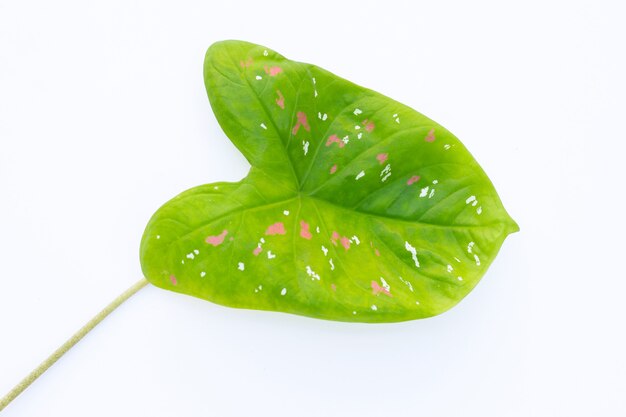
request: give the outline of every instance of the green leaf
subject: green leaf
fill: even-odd
[[[443,127],[410,108],[380,94],[354,84],[313,65],[291,61],[265,47],[241,41],[226,41],[213,44],[206,53],[204,76],[210,103],[223,130],[252,166],[248,176],[237,183],[212,183],[183,192],[160,208],[148,223],[140,248],[143,273],[153,285],[234,307],[279,311],[332,320],[368,322],[392,322],[428,317],[448,310],[472,290],[492,262],[506,236],[519,228],[506,212],[490,180],[459,140]]]

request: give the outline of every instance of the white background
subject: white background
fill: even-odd
[[[264,44],[293,59],[311,62],[410,105],[444,125],[462,139],[493,180],[504,203],[522,230],[505,241],[500,254],[476,290],[450,312],[432,319],[389,325],[342,324],[274,313],[234,310],[148,286],[116,311],[5,410],[2,416],[440,416],[626,416],[626,294],[624,205],[626,92],[625,9],[622,2],[570,1],[349,2],[203,1],[0,1],[0,396],[113,298],[141,277],[137,246],[149,216],[168,199],[189,187],[217,180],[238,180],[248,171],[247,163],[222,133],[212,113],[203,87],[202,68],[205,49],[214,41],[233,38]]]

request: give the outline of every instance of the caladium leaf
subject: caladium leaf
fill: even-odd
[[[434,316],[454,306],[475,286],[493,260],[506,236],[519,228],[507,214],[491,182],[464,146],[446,129],[412,109],[378,93],[356,85],[314,65],[291,61],[265,47],[241,41],[226,41],[213,44],[206,53],[204,76],[210,103],[223,130],[252,166],[248,176],[239,182],[206,184],[182,193],[162,206],[148,223],[141,245],[142,270],[151,284],[233,307],[280,311],[333,320],[369,322],[393,322]]]

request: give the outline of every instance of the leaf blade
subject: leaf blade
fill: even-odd
[[[509,217],[488,177],[464,146],[447,130],[421,114],[378,93],[356,85],[315,66],[291,61],[264,47],[240,41],[225,41],[210,46],[205,62],[205,78],[210,101],[220,125],[253,166],[248,176],[237,184],[205,185],[184,193],[164,205],[152,218],[143,237],[141,259],[145,275],[156,285],[229,306],[286,312],[333,320],[375,322],[400,321],[433,316],[447,310],[468,294],[485,272],[508,234],[517,230],[517,224]]]

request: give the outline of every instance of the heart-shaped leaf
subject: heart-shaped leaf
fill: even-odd
[[[151,284],[233,307],[280,311],[333,320],[372,322],[391,322],[434,316],[454,306],[475,286],[496,255],[505,237],[519,228],[505,211],[490,180],[460,141],[440,125],[408,107],[371,90],[356,85],[313,65],[291,61],[267,48],[238,40],[212,44],[206,55],[204,75],[210,103],[223,130],[252,165],[249,175],[238,183],[211,183],[183,192],[160,208],[148,223],[141,245],[142,270]]]

